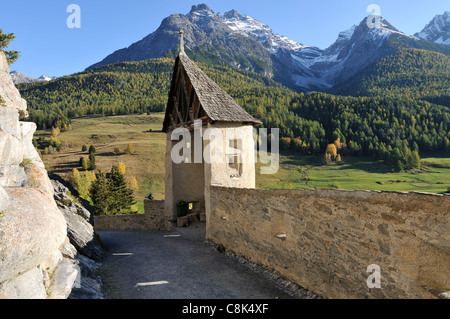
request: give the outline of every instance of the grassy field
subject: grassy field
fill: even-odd
[[[143,199],[148,193],[152,193],[155,199],[164,199],[164,176],[165,134],[161,132],[164,113],[155,113],[150,115],[133,115],[109,117],[81,118],[72,120],[72,130],[63,132],[57,138],[68,145],[66,149],[52,155],[43,155],[43,159],[48,171],[59,175],[67,180],[73,168],[82,169],[78,166],[81,155],[88,159],[89,153],[81,151],[83,145],[93,145],[96,149],[96,165],[98,170],[109,172],[112,166],[122,162],[126,165],[125,177],[128,179],[134,176],[138,180],[139,188],[135,195],[139,209],[143,212]],[[118,146],[124,151],[130,142],[135,147],[135,154],[123,154],[117,156],[114,152],[114,148]],[[36,131],[35,138],[44,137],[49,140],[51,131]]]
[[[148,193],[152,193],[155,199],[164,199],[164,178],[165,134],[161,132],[164,113],[154,113],[150,115],[133,115],[109,117],[86,117],[72,120],[72,130],[62,132],[57,138],[68,147],[54,154],[42,156],[48,171],[59,175],[67,180],[73,168],[82,169],[78,167],[80,156],[88,157],[88,152],[81,151],[83,145],[94,145],[96,149],[96,168],[108,173],[112,166],[122,162],[126,165],[126,178],[136,177],[140,188],[135,195],[140,212],[143,212],[143,199]],[[256,163],[256,188],[327,188],[402,191],[415,191],[435,193],[444,193],[450,185],[450,158],[436,155],[422,158],[424,165],[421,169],[400,173],[393,173],[381,162],[368,157],[344,157],[342,163],[327,165],[321,165],[321,156],[300,156],[294,153],[285,153],[280,156],[280,165],[278,173],[271,175],[260,175],[261,164]],[[135,154],[127,154],[115,155],[114,148],[118,146],[124,151],[129,143],[133,143]],[[43,137],[49,141],[51,131],[37,131],[34,138]]]
[[[321,165],[321,156],[299,156],[295,154],[285,154],[280,157],[280,165],[279,172],[275,175],[260,175],[259,170],[260,164],[257,164],[257,188],[277,188],[293,189],[300,188],[332,188],[352,190],[364,190],[411,191],[435,193],[444,193],[450,185],[450,158],[440,157],[427,157],[422,159],[423,165],[421,169],[417,169],[406,172],[396,173],[392,172],[382,162],[369,157],[344,157],[342,162],[325,165]]]

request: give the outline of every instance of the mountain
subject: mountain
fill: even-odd
[[[424,29],[420,32],[415,35],[427,40],[440,44],[450,45],[450,11],[446,11],[441,15],[436,15],[429,24],[426,25]]]
[[[14,84],[27,83],[31,83],[37,80],[33,78],[20,72],[16,70],[10,72],[10,75],[14,83]]]
[[[141,40],[123,49],[114,52],[101,61],[87,68],[89,70],[100,66],[127,61],[139,61],[152,58],[160,58],[165,56],[176,49],[179,43],[179,29],[184,30],[184,41],[186,50],[192,56],[199,53],[216,61],[223,60],[238,68],[268,75],[272,75],[273,71],[270,53],[257,41],[231,29],[223,22],[221,16],[215,14],[207,5],[201,4],[193,7],[187,15],[181,14],[174,14],[164,19],[158,29]]]
[[[224,62],[216,65],[198,63],[199,67],[242,106],[248,113],[261,120],[265,128],[279,128],[281,147],[305,154],[324,154],[327,145],[338,138],[348,145],[347,154],[360,155],[370,155],[382,159],[396,171],[408,166],[410,152],[450,152],[450,110],[439,100],[429,101],[430,94],[447,86],[449,81],[440,83],[448,73],[449,62],[446,55],[415,49],[403,49],[404,55],[397,54],[393,61],[390,56],[381,60],[380,67],[386,70],[392,69],[394,74],[378,73],[388,81],[373,84],[393,89],[384,96],[338,96],[321,92],[297,93],[262,75],[234,68]],[[31,119],[41,128],[59,127],[64,131],[72,118],[90,115],[121,115],[164,111],[173,70],[173,58],[161,58],[135,62],[125,62],[104,66],[69,76],[62,77],[50,82],[38,82],[18,85],[21,94],[27,101]],[[414,90],[418,97],[398,94]],[[361,90],[373,90],[371,82],[366,86],[361,86]],[[381,81],[376,76],[373,81]]]
[[[14,84],[29,83],[43,81],[50,81],[57,78],[58,77],[52,77],[48,75],[45,74],[40,77],[36,79],[24,74],[19,71],[15,70],[15,71],[10,72],[10,75],[14,83]]]
[[[380,17],[380,25],[373,27],[368,26],[368,18],[363,19],[359,25],[355,25],[349,29],[339,34],[338,38],[331,46],[324,50],[321,56],[315,59],[310,68],[320,72],[321,79],[330,86],[347,79],[363,68],[385,56],[390,55],[396,51],[389,40],[394,37],[400,37],[415,40],[414,37],[406,35],[394,27],[384,18]]]
[[[41,76],[36,80],[41,81],[50,81],[57,78],[56,76],[50,76],[46,74],[45,74]]]
[[[330,93],[341,95],[366,96],[372,97],[379,96],[393,96],[417,100],[421,99],[442,105],[450,107],[450,93],[449,89],[450,85],[450,56],[440,53],[425,50],[408,48],[410,49],[403,49],[393,54],[383,58],[365,68],[346,81],[340,83],[333,88]]]
[[[223,14],[222,20],[229,28],[236,32],[240,33],[258,41],[271,53],[275,53],[281,48],[294,51],[308,47],[302,44],[296,42],[282,35],[275,34],[270,27],[262,22],[247,15],[241,15],[236,10],[232,10]]]
[[[179,30],[183,28],[186,51],[191,58],[199,62],[214,64],[224,61],[237,68],[262,74],[298,91],[329,90],[335,85],[350,78],[361,70],[380,59],[405,48],[425,49],[450,54],[449,48],[416,36],[408,35],[395,28],[388,21],[381,17],[379,26],[369,26],[366,18],[349,29],[340,33],[336,41],[325,50],[299,43],[279,34],[275,34],[269,26],[258,20],[247,15],[242,15],[234,9],[221,15],[213,12],[206,4],[193,5],[189,14],[174,14],[164,19],[158,29],[141,40],[125,48],[114,52],[100,62],[90,66],[88,70],[105,65],[128,61],[138,61],[175,55],[179,41]],[[432,25],[443,25],[437,22]],[[441,32],[446,28],[440,27]]]

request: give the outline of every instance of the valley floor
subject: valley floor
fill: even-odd
[[[79,165],[80,157],[88,158],[89,154],[82,151],[82,146],[95,145],[97,171],[109,172],[112,166],[123,162],[126,168],[125,179],[136,178],[139,188],[135,193],[138,211],[143,212],[143,199],[148,193],[152,193],[154,199],[164,199],[164,186],[165,172],[164,163],[166,135],[161,131],[164,113],[154,113],[147,115],[131,115],[108,117],[86,117],[72,120],[72,130],[64,131],[57,137],[65,147],[59,152],[43,156],[43,160],[49,173],[60,175],[64,180],[69,180],[72,169],[76,168],[83,172]],[[328,165],[322,165],[322,156],[303,156],[296,153],[281,152],[279,171],[272,175],[264,175],[260,173],[261,163],[256,163],[256,188],[335,188],[353,190],[415,191],[420,192],[445,193],[450,185],[450,159],[447,155],[432,154],[422,158],[423,168],[396,174],[380,161],[369,157],[359,157],[343,156],[342,162]],[[130,142],[135,149],[134,154],[114,153],[114,149],[119,147],[123,152]],[[50,140],[50,131],[37,131],[35,138],[41,137],[48,141]]]

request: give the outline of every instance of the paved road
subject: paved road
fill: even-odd
[[[104,282],[109,289],[106,298],[117,299],[276,299],[288,299],[292,298],[259,274],[253,272],[232,258],[220,253],[213,246],[204,243],[204,225],[200,224],[180,229],[170,233],[129,231],[98,231],[101,240],[108,248],[107,256],[100,269]]]

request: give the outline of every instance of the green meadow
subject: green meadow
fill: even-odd
[[[125,179],[136,178],[139,188],[135,193],[138,210],[143,213],[143,200],[148,193],[152,193],[154,199],[164,199],[164,180],[165,172],[164,163],[166,135],[161,130],[164,113],[152,113],[148,115],[128,115],[108,117],[89,117],[72,119],[72,130],[63,131],[57,138],[65,145],[59,152],[42,156],[47,169],[51,173],[58,174],[67,181],[74,167],[83,172],[79,165],[80,157],[88,158],[88,151],[82,152],[82,145],[95,145],[97,171],[109,172],[112,166],[122,162],[126,165]],[[281,153],[279,169],[275,175],[261,175],[261,163],[256,163],[256,187],[264,189],[275,189],[330,188],[355,190],[418,191],[416,192],[445,193],[450,185],[450,158],[439,153],[421,158],[422,168],[395,174],[383,162],[370,157],[343,157],[341,163],[323,164],[322,156],[304,156],[293,153]],[[48,130],[36,132],[35,137],[49,141],[52,133]],[[130,142],[134,148],[134,154],[115,153],[114,149],[118,147],[124,151]],[[44,141],[39,147],[46,146]]]
[[[322,164],[322,156],[301,156],[292,154],[281,154],[279,172],[273,176],[260,174],[261,164],[257,164],[257,187],[266,189],[275,188],[295,189],[302,188],[331,188],[351,190],[374,190],[415,192],[445,193],[450,185],[450,157],[428,157],[422,158],[422,164],[421,168],[403,172],[392,172],[383,162],[370,157],[343,157],[341,163]]]

